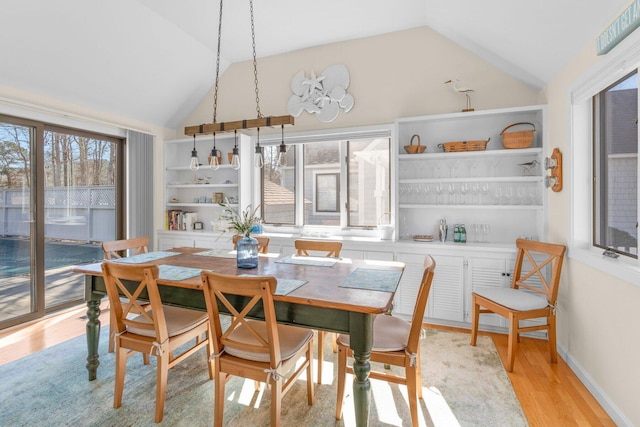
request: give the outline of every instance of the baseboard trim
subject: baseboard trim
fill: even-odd
[[[558,344],[557,345],[558,353],[576,375],[616,424],[621,427],[633,427],[632,423],[590,376],[577,361],[577,360],[568,353],[565,348]]]

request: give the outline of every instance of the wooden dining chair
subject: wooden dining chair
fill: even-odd
[[[389,315],[376,315],[373,326],[373,340],[370,361],[404,368],[404,377],[393,373],[371,370],[369,377],[393,383],[406,385],[408,394],[412,426],[418,426],[418,399],[422,399],[422,392],[420,346],[419,342],[421,335],[423,318],[435,270],[436,264],[431,256],[426,256],[424,263],[424,270],[415,305],[411,322]],[[350,335],[340,334],[337,339],[338,349],[338,377],[336,411],[336,420],[341,419],[347,373],[353,374],[353,367],[348,364],[348,357],[352,357],[353,353],[350,347]]]
[[[136,255],[144,253],[148,253],[149,238],[145,236],[133,238],[102,242],[101,246],[104,254],[104,259],[108,260],[117,259],[128,256]],[[115,320],[113,317],[113,311],[111,311],[110,320],[110,329],[108,349],[109,354],[114,352],[114,339],[113,341]],[[148,355],[144,355],[145,363],[146,365],[149,361]],[[126,300],[121,301],[126,304]]]
[[[204,270],[201,275],[212,336],[214,359],[215,383],[214,426],[222,427],[224,419],[223,415],[225,400],[225,383],[234,375],[269,384],[271,391],[271,426],[279,426],[283,397],[289,390],[299,376],[306,370],[307,380],[307,397],[309,406],[314,404],[314,391],[312,379],[313,334],[311,330],[287,325],[277,324],[273,298],[277,283],[275,277],[243,276],[230,276]],[[232,316],[230,326],[223,330],[219,310],[222,306],[226,307]],[[249,312],[254,316],[264,316],[265,321],[248,320]],[[294,374],[285,378],[295,368]],[[244,297],[243,303],[238,297]],[[302,364],[296,364],[303,358]]]
[[[157,286],[158,266],[151,264],[127,264],[105,261],[102,265],[106,288],[112,310],[115,316],[116,333],[115,337],[116,359],[115,375],[114,408],[120,408],[122,401],[127,359],[137,351],[157,357],[156,391],[155,422],[161,422],[163,417],[167,380],[169,370],[202,348],[207,348],[209,378],[214,379],[213,363],[210,359],[212,349],[207,312],[163,305]],[[143,306],[140,301],[140,296],[147,294],[150,304]],[[121,295],[128,299],[126,306],[121,303]],[[176,357],[175,352],[180,346],[180,353]]]
[[[319,252],[322,256],[339,258],[342,247],[342,243],[338,241],[320,241],[312,240],[298,239],[293,242],[298,256],[309,256]]]
[[[136,255],[144,253],[148,253],[149,239],[147,236],[111,241],[102,242],[102,247],[105,259],[109,260],[116,259],[126,256]],[[134,253],[129,253],[132,249]]]
[[[269,237],[263,236],[251,236],[254,238],[258,241],[258,252],[263,254],[267,254],[269,249],[269,244],[270,240]],[[233,239],[234,250],[238,249],[237,248],[237,243],[240,239],[244,237],[243,235],[234,235],[232,241]]]
[[[516,246],[518,250],[510,289],[500,287],[477,290],[472,293],[472,326],[471,345],[475,346],[478,332],[479,315],[485,313],[495,313],[508,319],[509,331],[507,362],[506,370],[512,373],[515,357],[516,343],[520,341],[520,333],[541,330],[547,330],[551,363],[557,363],[556,334],[556,304],[563,260],[566,249],[564,245],[520,239],[516,239]],[[546,318],[545,324],[521,326],[519,321],[536,318]],[[523,268],[526,263],[528,268]]]
[[[294,241],[297,256],[310,256],[320,254],[321,256],[339,258],[342,247],[342,243],[338,241],[318,241],[312,240],[298,239]],[[317,330],[318,338],[318,351],[317,355],[318,359],[317,370],[317,380],[318,384],[322,384],[322,368],[324,356],[324,343],[326,331]],[[331,339],[334,353],[337,352],[336,335],[331,332]]]

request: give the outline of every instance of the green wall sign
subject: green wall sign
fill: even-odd
[[[635,0],[598,38],[596,41],[597,54],[602,55],[608,52],[636,29],[640,24],[640,0]]]

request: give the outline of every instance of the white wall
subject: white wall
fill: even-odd
[[[334,64],[345,64],[349,70],[351,83],[347,91],[355,97],[355,105],[348,114],[341,113],[333,123],[325,124],[306,112],[296,119],[295,132],[320,129],[392,123],[395,118],[460,111],[465,105],[465,97],[452,91],[451,85],[443,83],[450,79],[460,79],[461,83],[475,90],[472,96],[472,105],[476,110],[504,107],[539,104],[539,93],[427,27],[414,29],[292,52],[286,54],[259,59],[258,66],[261,112],[266,116],[287,114],[286,105],[291,94],[290,83],[293,76],[301,71],[310,77],[312,70],[318,75],[327,67]],[[217,122],[256,117],[252,62],[248,61],[231,65],[220,79],[218,101]],[[213,91],[209,91],[185,122],[185,126],[212,122],[213,106]],[[183,136],[183,129],[177,129],[178,134]]]
[[[567,256],[559,296],[560,310],[558,316],[558,342],[572,367],[584,375],[583,380],[592,381],[595,386],[592,393],[606,397],[605,409],[617,411],[621,418],[613,419],[621,424],[640,425],[640,406],[637,401],[640,394],[640,334],[637,329],[640,324],[640,287],[613,277]],[[584,48],[550,83],[547,88],[550,150],[558,146],[565,156],[569,155],[571,138],[570,91],[575,84],[609,58],[596,55],[595,40],[604,29],[594,29],[593,40],[587,40]],[[569,180],[565,180],[565,190],[559,193],[549,192],[549,237],[552,241],[569,242],[571,213]],[[631,41],[631,37],[606,55],[610,57]],[[572,159],[565,157],[565,174],[569,173],[568,166]],[[576,150],[591,150],[587,143],[583,148],[577,146]],[[633,34],[637,44],[640,39],[637,34]]]
[[[155,135],[154,165],[158,165],[154,174],[154,212],[158,212],[154,218],[154,229],[162,228],[164,221],[163,178],[163,158],[162,154],[163,142],[166,138],[175,136],[175,131],[120,116],[116,114],[85,107],[38,94],[0,85],[0,113],[12,116],[44,121],[49,123],[89,130],[115,136],[124,137],[127,129]]]

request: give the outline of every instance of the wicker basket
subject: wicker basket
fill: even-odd
[[[449,142],[438,144],[438,147],[442,148],[446,152],[453,152],[476,151],[484,151],[490,139],[489,137],[487,140],[463,141]]]
[[[533,123],[525,122],[520,122],[507,126],[500,134],[503,139],[504,148],[509,149],[518,149],[529,148],[532,144],[535,130],[535,126]],[[510,128],[519,125],[530,125],[533,129],[528,130],[505,132]]]
[[[419,154],[424,152],[426,148],[426,146],[422,146],[421,143],[420,136],[416,134],[417,135],[413,135],[410,141],[410,145],[405,145],[404,147],[405,151],[409,154]],[[417,145],[413,145],[414,139],[416,139],[417,137]]]

